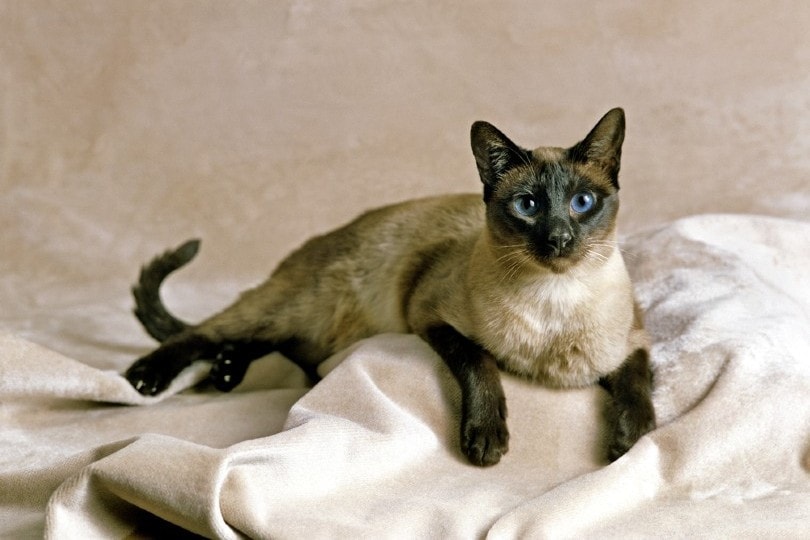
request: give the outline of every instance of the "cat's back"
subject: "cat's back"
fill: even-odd
[[[416,245],[422,246],[433,242],[464,237],[469,235],[476,236],[484,225],[484,205],[480,196],[473,194],[457,194],[436,196],[410,200],[371,210],[363,214],[344,228],[351,233],[356,234],[371,247],[380,241],[388,247],[395,245],[409,246]]]
[[[359,271],[371,272],[382,267],[389,269],[406,259],[412,253],[420,252],[435,245],[453,243],[476,237],[484,224],[484,204],[479,195],[457,194],[414,199],[369,210],[344,226],[309,240],[283,262],[279,270],[285,267],[308,268],[310,272],[353,268]]]
[[[312,324],[314,312],[331,315],[312,328],[320,328],[325,336],[335,334],[332,340],[350,342],[356,338],[381,332],[409,332],[402,304],[422,268],[437,258],[463,258],[480,234],[485,221],[485,210],[481,196],[460,194],[416,199],[370,210],[349,223],[331,232],[312,238],[283,261],[270,278],[251,295],[268,312],[271,306],[284,305],[284,312],[296,320],[295,325]],[[341,326],[341,332],[332,332],[331,324]],[[346,321],[351,321],[352,331],[346,330]]]

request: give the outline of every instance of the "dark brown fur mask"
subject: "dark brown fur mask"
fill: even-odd
[[[494,241],[501,247],[518,250],[535,262],[559,274],[586,258],[598,258],[606,256],[612,246],[618,207],[618,177],[625,122],[623,109],[616,108],[608,112],[582,141],[567,149],[542,147],[531,151],[519,147],[490,123],[474,122],[471,131],[472,148],[484,188],[488,225]]]

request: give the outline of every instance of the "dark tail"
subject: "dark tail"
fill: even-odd
[[[150,336],[160,342],[187,329],[190,325],[178,319],[167,311],[161,300],[159,293],[160,286],[167,276],[192,260],[198,252],[200,244],[199,240],[193,238],[174,250],[170,250],[156,257],[146,265],[142,267],[137,284],[133,286],[132,291],[136,305],[134,313]]]

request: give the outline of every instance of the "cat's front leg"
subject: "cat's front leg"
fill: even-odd
[[[652,372],[650,366],[648,352],[640,348],[631,353],[619,369],[600,380],[600,384],[610,393],[612,402],[607,414],[609,424],[608,455],[610,461],[614,461],[624,454],[644,435],[656,427],[655,412],[651,397],[652,389]]]
[[[460,385],[462,398],[461,425],[461,449],[471,463],[481,466],[495,465],[508,450],[509,433],[506,422],[507,413],[506,402],[497,365],[493,357],[489,353],[447,324],[428,329],[424,337],[436,352],[443,358]]]

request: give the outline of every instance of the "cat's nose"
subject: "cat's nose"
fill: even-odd
[[[549,235],[548,240],[548,244],[553,250],[555,255],[559,255],[562,250],[570,241],[572,237],[571,233],[567,230],[563,229],[555,229]]]

